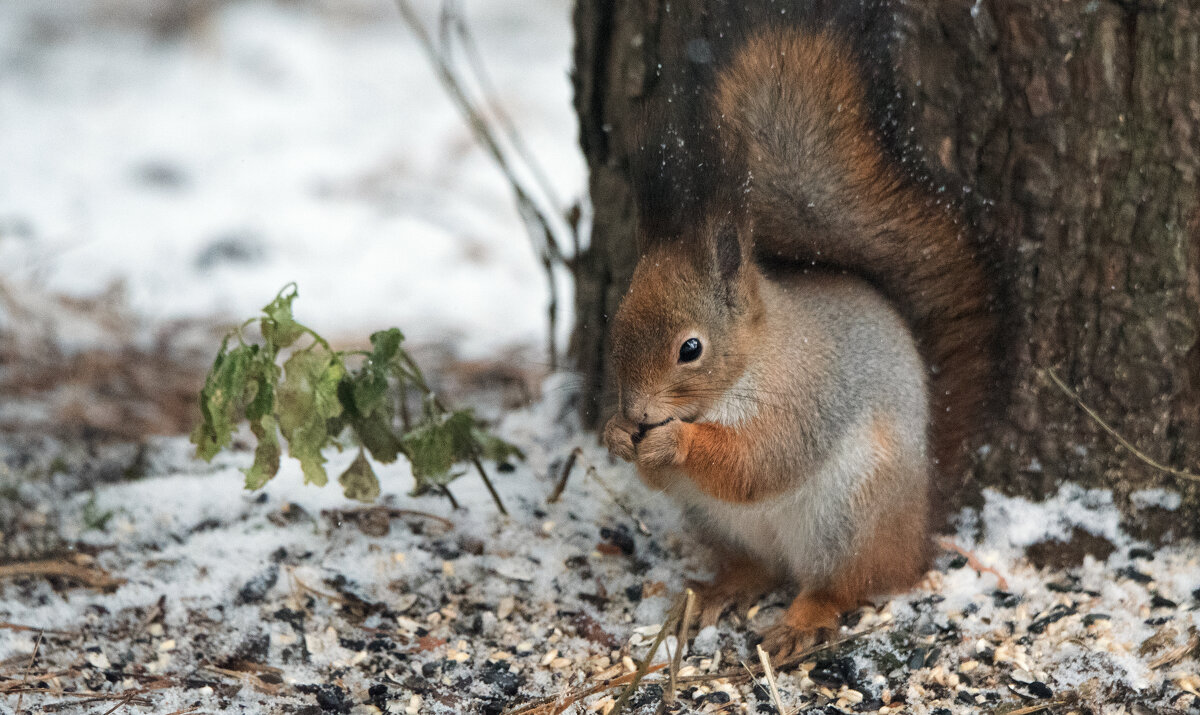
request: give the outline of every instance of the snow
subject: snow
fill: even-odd
[[[121,18],[141,7],[132,0],[47,5],[31,0],[0,4],[0,157],[0,261],[7,281],[32,283],[72,295],[89,297],[121,281],[135,311],[157,320],[220,315],[231,321],[253,313],[288,281],[301,285],[303,317],[318,331],[354,336],[396,323],[418,342],[452,341],[466,357],[488,356],[510,345],[541,345],[547,289],[506,184],[446,97],[407,28],[387,0],[337,6],[262,2],[213,3],[205,19],[166,39]],[[505,106],[558,190],[567,200],[582,194],[583,178],[567,75],[570,35],[566,2],[472,3],[466,16],[475,28],[498,94],[483,99]],[[417,4],[431,20],[434,2]]]

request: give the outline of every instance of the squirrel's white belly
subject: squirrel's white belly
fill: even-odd
[[[736,503],[717,499],[703,492],[683,473],[673,480],[667,492],[684,506],[689,526],[716,533],[723,540],[765,563],[772,564],[798,582],[820,581],[832,574],[835,568],[844,563],[847,553],[853,549],[857,529],[851,501],[858,485],[874,471],[876,456],[871,452],[870,425],[867,421],[847,431],[832,457],[815,473],[787,479],[798,484],[792,491],[752,503]]]

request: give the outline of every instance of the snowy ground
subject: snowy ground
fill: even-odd
[[[149,418],[130,385],[172,392],[175,403],[195,390],[184,380],[166,385],[182,345],[212,357],[212,325],[251,314],[289,280],[300,282],[299,318],[346,340],[397,323],[436,367],[540,346],[545,288],[503,180],[473,143],[387,1],[182,3],[106,0],[69,3],[0,2],[0,417],[43,411],[41,426],[62,414],[39,403],[67,388],[66,412],[88,409],[126,389],[130,398],[89,425],[178,425],[182,409],[165,401]],[[0,711],[54,712],[439,713],[515,711],[549,696],[582,712],[610,709],[687,578],[706,576],[709,563],[668,502],[640,486],[628,465],[613,464],[573,423],[570,380],[558,376],[528,410],[505,410],[500,431],[527,451],[527,461],[491,471],[512,516],[501,517],[474,476],[455,482],[458,512],[438,498],[404,496],[412,482],[404,464],[382,468],[383,506],[365,511],[330,489],[304,488],[293,462],[259,495],[240,490],[244,451],[206,465],[195,462],[181,437],[106,445],[27,432],[0,438]],[[829,712],[1200,713],[1196,626],[1200,597],[1200,549],[1190,542],[1153,550],[1121,533],[1107,495],[1067,489],[1042,506],[990,494],[982,510],[963,514],[956,542],[1008,581],[946,553],[921,589],[848,617],[842,645],[815,653],[778,677],[783,704]],[[569,35],[565,2],[530,0],[467,7],[504,103],[568,201],[583,186],[567,83]],[[745,677],[754,634],[775,619],[789,595],[781,592],[691,641],[679,672],[681,707],[700,712],[773,712],[766,689]],[[121,581],[91,589],[59,576],[10,577],[31,554]],[[631,710],[655,713],[666,686],[659,671],[632,697]],[[558,504],[546,501],[574,448],[583,452]],[[32,367],[48,388],[14,396],[3,391]],[[89,357],[83,370],[46,357],[47,347]],[[1146,506],[1171,507],[1171,494],[1146,493]],[[90,351],[109,351],[113,379]]]
[[[92,296],[120,282],[135,312],[156,320],[249,316],[287,282],[298,281],[311,327],[339,336],[363,335],[384,325],[400,325],[415,342],[450,341],[464,357],[486,357],[511,346],[542,345],[546,287],[505,183],[446,97],[390,0],[298,3],[116,0],[65,3],[12,0],[0,6],[0,277],[18,291],[27,284],[74,296]],[[566,0],[530,0],[517,3],[471,3],[465,8],[496,89],[484,102],[501,104],[513,118],[565,203],[581,195],[584,165],[576,144],[568,76],[570,7]],[[434,21],[436,2],[414,2]],[[0,307],[0,330],[14,317]],[[63,341],[82,339],[64,329]]]
[[[158,441],[142,458],[144,477],[73,494],[62,506],[64,536],[84,563],[126,580],[109,593],[67,586],[65,580],[23,579],[4,586],[0,622],[48,630],[0,630],[0,692],[25,690],[25,705],[42,707],[96,696],[90,712],[101,712],[130,696],[129,712],[292,712],[501,713],[551,697],[567,698],[625,675],[640,661],[685,578],[707,575],[707,554],[688,537],[671,505],[640,487],[627,465],[615,465],[572,426],[570,391],[552,389],[536,408],[509,414],[501,432],[528,450],[527,461],[493,473],[512,516],[500,517],[476,478],[468,475],[452,485],[464,508],[455,512],[441,499],[403,497],[411,479],[404,465],[383,470],[387,508],[362,511],[332,489],[303,488],[293,463],[260,495],[239,490],[244,453],[205,471],[188,461],[183,440]],[[1200,564],[1194,544],[1151,550],[1119,532],[1115,510],[1105,493],[1066,489],[1043,506],[989,494],[982,512],[964,514],[958,542],[1008,581],[1002,592],[996,574],[975,571],[960,557],[945,554],[923,588],[847,618],[843,636],[864,635],[810,657],[777,678],[785,708],[821,706],[824,712],[1036,712],[1196,712]],[[748,620],[732,617],[697,636],[682,658],[680,704],[701,712],[772,712],[766,690],[742,677],[754,634],[778,616],[788,594],[778,593],[758,604]],[[659,671],[633,697],[634,712],[654,713],[666,685]],[[614,685],[581,699],[573,712],[605,712],[621,691]],[[558,503],[546,501],[575,445],[583,452]],[[30,500],[39,487],[27,482],[21,489]],[[1107,557],[1082,556],[1081,547]]]

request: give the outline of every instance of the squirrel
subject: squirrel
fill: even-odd
[[[910,589],[929,568],[935,504],[963,478],[968,438],[979,431],[986,411],[986,389],[995,369],[996,324],[989,308],[990,287],[981,255],[949,206],[904,170],[877,130],[859,57],[843,35],[830,28],[784,27],[750,32],[715,71],[694,131],[677,131],[646,141],[642,167],[633,166],[639,217],[639,262],[610,327],[611,355],[617,382],[618,410],[605,426],[604,441],[613,455],[635,463],[644,482],[671,495],[715,546],[720,559],[715,579],[699,586],[702,624],[713,625],[730,605],[748,606],[782,582],[800,591],[778,623],[765,632],[762,646],[777,658],[788,658],[835,629],[841,615],[877,597]]]

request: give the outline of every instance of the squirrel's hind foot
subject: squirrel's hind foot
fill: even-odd
[[[831,638],[836,632],[842,613],[853,608],[856,604],[830,594],[811,593],[798,596],[776,624],[765,632],[761,646],[771,657],[772,661],[781,664],[795,658],[814,646]]]

